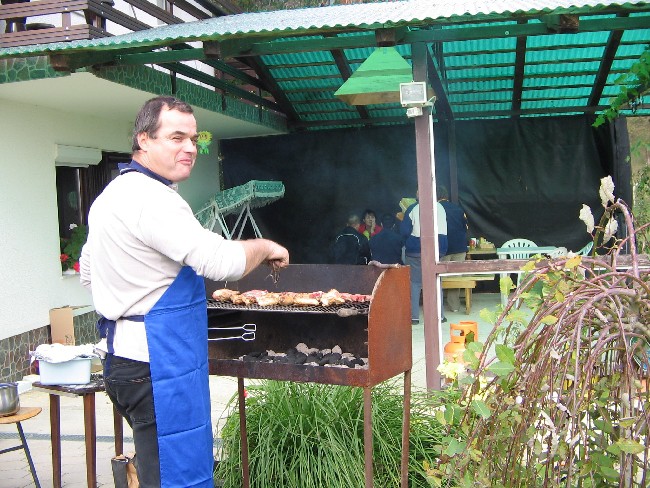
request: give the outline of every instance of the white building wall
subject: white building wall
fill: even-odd
[[[1,100],[2,112],[0,119],[0,166],[3,175],[0,184],[0,340],[49,324],[49,312],[51,308],[69,305],[92,305],[91,295],[79,284],[79,276],[62,276],[59,258],[60,254],[54,156],[56,144],[91,147],[109,151],[130,152],[132,121],[118,121],[107,118],[62,113],[50,109]],[[201,155],[192,179],[182,184],[179,191],[195,208],[210,197],[218,187],[217,150],[214,143],[209,156]],[[134,117],[138,107],[134,107]]]

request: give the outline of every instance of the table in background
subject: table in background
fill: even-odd
[[[35,390],[49,393],[50,399],[50,419],[53,469],[53,488],[61,488],[61,442],[60,419],[60,396],[82,397],[84,405],[84,430],[85,436],[87,484],[89,488],[96,488],[97,484],[96,453],[96,428],[95,405],[95,393],[104,391],[104,382],[102,376],[93,374],[90,383],[83,385],[44,385],[37,381],[32,385]],[[123,446],[123,428],[122,417],[113,406],[115,449],[116,455],[122,454]]]
[[[441,281],[442,289],[464,289],[465,295],[465,307],[467,316],[471,313],[471,301],[473,289],[477,286],[477,282],[494,280],[495,274],[484,274],[482,275],[459,275],[443,276]]]
[[[467,252],[467,258],[470,259],[474,259],[474,257],[494,255],[496,255],[496,248],[492,247],[490,248],[479,248],[469,249]]]

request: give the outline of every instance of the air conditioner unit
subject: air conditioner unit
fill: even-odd
[[[102,159],[102,153],[100,149],[93,148],[56,144],[55,157],[55,166],[80,167],[87,167],[91,165],[97,165]]]

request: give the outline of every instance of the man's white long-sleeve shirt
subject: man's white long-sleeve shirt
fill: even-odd
[[[142,361],[149,361],[144,326],[141,322],[118,320],[122,317],[147,314],[172,283],[183,266],[189,265],[201,276],[214,280],[238,280],[244,273],[246,259],[243,246],[235,241],[230,241],[202,227],[195,218],[189,206],[177,192],[159,181],[138,172],[127,172],[113,180],[93,203],[89,215],[89,235],[80,260],[81,283],[91,290],[96,311],[106,318],[117,321],[114,347],[116,355]]]

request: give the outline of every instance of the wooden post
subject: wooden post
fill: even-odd
[[[441,389],[441,376],[437,369],[441,356],[439,309],[443,303],[439,303],[440,293],[436,263],[438,259],[437,238],[437,220],[435,186],[435,170],[433,125],[430,108],[425,106],[422,116],[415,116],[417,171],[420,211],[420,217],[423,299],[426,375],[427,389]],[[428,82],[427,67],[427,44],[415,42],[412,46],[412,59],[414,80]]]

